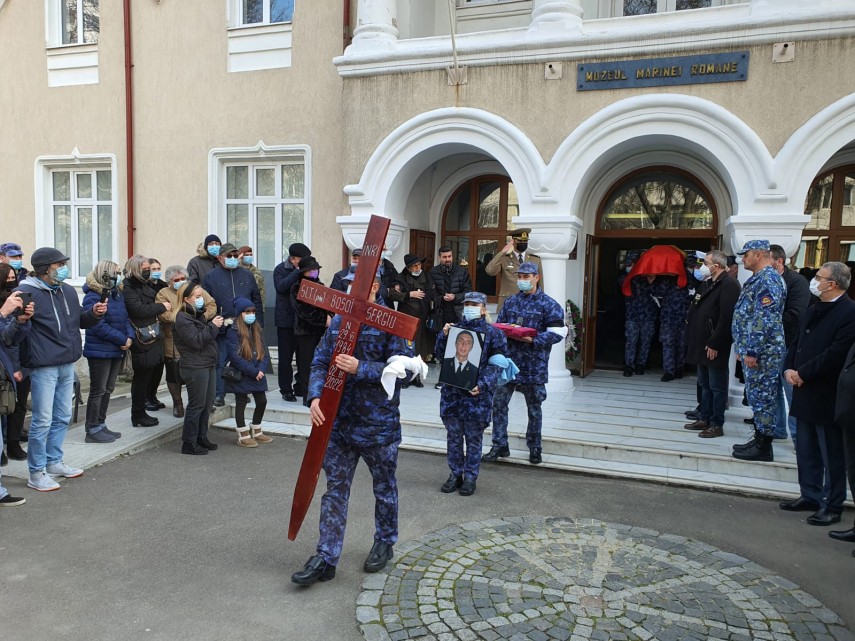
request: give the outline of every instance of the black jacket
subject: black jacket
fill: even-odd
[[[803,317],[797,342],[788,352],[785,361],[785,370],[796,370],[804,383],[801,387],[794,387],[791,414],[799,419],[823,425],[831,425],[834,421],[838,379],[847,354],[855,341],[855,302],[844,294],[834,302],[816,303],[809,308]]]
[[[273,274],[274,286],[276,290],[275,313],[275,326],[283,328],[293,328],[295,321],[294,310],[291,301],[291,287],[300,279],[300,272],[290,261],[286,260],[275,267]]]
[[[326,322],[328,315],[326,311],[313,305],[298,300],[297,298],[302,280],[300,279],[292,286],[291,293],[291,304],[295,314],[294,333],[295,336],[302,335],[322,336],[326,330]],[[319,280],[306,277],[306,279],[321,286],[325,285]]]
[[[686,363],[718,368],[728,367],[733,339],[731,330],[733,311],[740,293],[740,286],[737,280],[725,272],[716,280],[709,279],[703,283],[692,300],[687,317],[687,333],[686,342],[687,346]],[[711,362],[706,355],[706,347],[719,351],[718,356]]]
[[[441,265],[436,265],[431,269],[429,274],[434,286],[433,301],[435,306],[442,306],[444,319],[451,319],[452,315],[458,320],[462,318],[463,299],[466,292],[472,291],[471,279],[467,270],[458,265],[454,265],[450,268],[445,268]],[[456,295],[453,302],[444,302],[443,297],[447,292]]]
[[[429,273],[424,269],[417,278],[410,271],[406,269],[397,276],[395,283],[399,288],[390,288],[388,295],[390,300],[398,303],[397,311],[422,319],[428,318],[431,308],[431,300],[434,287]],[[409,297],[411,291],[421,290],[425,292],[425,297],[421,299]]]
[[[838,379],[837,386],[837,392],[835,408],[835,422],[846,430],[855,430],[855,343],[848,353]]]
[[[184,304],[184,309],[177,314],[173,328],[173,338],[175,346],[180,354],[180,367],[190,369],[204,369],[217,366],[218,348],[216,340],[220,330],[211,322],[205,320],[204,311],[198,312]]]
[[[134,277],[129,277],[124,281],[122,286],[125,305],[130,322],[136,328],[152,325],[158,322],[157,316],[167,310],[163,304],[155,302],[156,292],[150,281],[142,281]],[[136,337],[131,347],[132,364],[134,368],[151,368],[163,361],[162,338],[148,344],[143,344]]]
[[[788,349],[794,346],[799,335],[800,322],[811,301],[811,296],[807,280],[795,271],[786,268],[782,276],[787,288],[787,294],[782,317],[785,336],[785,344]]]

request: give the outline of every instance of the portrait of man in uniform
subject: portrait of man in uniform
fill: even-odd
[[[449,338],[443,360],[438,382],[469,390],[473,389],[477,384],[482,345],[485,337],[479,333],[458,327],[452,326],[449,331]]]

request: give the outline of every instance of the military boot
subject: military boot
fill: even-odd
[[[507,445],[501,446],[493,445],[488,453],[484,454],[481,458],[481,462],[494,462],[500,458],[508,457],[510,454],[509,449]]]
[[[743,452],[751,449],[755,447],[757,433],[756,429],[750,440],[743,444],[735,444],[732,446],[733,452]]]
[[[755,434],[753,446],[740,451],[734,451],[732,454],[733,457],[741,460],[767,462],[774,462],[772,446],[772,436],[759,433]]]

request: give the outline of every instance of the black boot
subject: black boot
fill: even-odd
[[[197,439],[197,444],[202,447],[210,451],[218,450],[218,444],[211,442],[206,436],[201,438]]]
[[[461,486],[463,482],[462,476],[457,476],[452,473],[448,478],[446,482],[441,486],[441,492],[445,493],[449,493],[453,492]]]
[[[497,461],[501,457],[508,457],[510,453],[507,445],[501,446],[493,445],[490,450],[487,454],[482,455],[481,460],[483,462],[493,462]]]
[[[771,435],[767,435],[756,432],[754,438],[754,443],[751,447],[738,451],[735,450],[732,454],[733,457],[741,460],[767,462],[773,462],[774,458],[772,448],[772,439]]]
[[[631,377],[633,374],[633,368],[629,366],[625,366],[623,369],[623,376],[626,377]]]
[[[321,556],[317,555],[311,557],[304,566],[302,570],[291,575],[292,582],[301,585],[307,586],[319,581],[323,582],[328,581],[334,578],[336,573],[336,567],[325,562]]]
[[[751,449],[755,446],[756,440],[756,434],[747,442],[743,444],[734,444],[732,448],[734,452],[743,452],[747,450]]]
[[[371,550],[364,563],[364,571],[368,573],[375,573],[380,571],[385,567],[387,563],[393,556],[393,546],[379,540],[375,540]]]
[[[27,452],[21,447],[19,442],[10,440],[7,444],[7,453],[9,459],[22,461],[27,459]]]
[[[196,443],[188,442],[183,442],[181,450],[181,454],[196,455],[207,455],[209,450]]]

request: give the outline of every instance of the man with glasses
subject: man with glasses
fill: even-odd
[[[754,437],[747,444],[734,446],[732,457],[743,460],[771,462],[774,458],[771,446],[775,424],[779,367],[786,351],[782,317],[786,296],[786,289],[783,280],[773,267],[768,240],[749,240],[738,253],[743,259],[743,266],[753,274],[743,286],[734,311],[732,329],[737,357],[742,361],[747,399],[754,413],[755,431]]]

